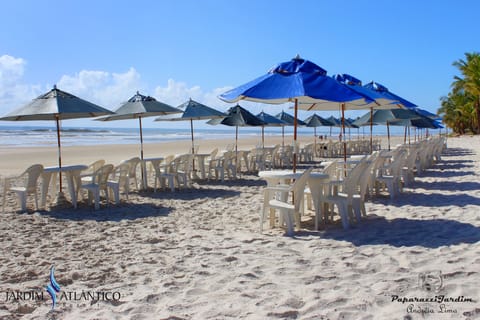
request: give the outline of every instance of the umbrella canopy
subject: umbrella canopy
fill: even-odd
[[[383,109],[400,108],[396,100],[389,96],[386,96],[370,88],[364,87],[362,86],[362,82],[358,79],[348,74],[338,74],[331,77],[334,79],[341,85],[356,93],[365,97],[365,103],[358,103],[358,101],[350,101],[339,103],[334,101],[322,102],[324,101],[311,104],[302,104],[298,107],[305,110],[341,110],[342,117],[340,122],[342,128],[340,137],[345,136],[345,128],[348,123],[344,121],[345,117],[344,112],[348,110],[370,109],[372,113],[373,109]],[[344,159],[346,162],[346,143],[344,140]],[[371,143],[371,150],[373,150],[373,141],[371,137],[370,145]],[[371,125],[371,134],[372,132],[372,124]]]
[[[284,121],[262,111],[262,112],[255,116],[264,122],[265,123],[262,127],[262,147],[264,147],[264,130],[265,126],[278,127],[283,127],[289,124]]]
[[[372,123],[377,125],[380,124],[386,124],[394,120],[405,119],[411,119],[418,118],[421,116],[412,110],[404,109],[391,109],[389,110],[374,110],[373,114],[369,112],[365,114],[358,119],[352,123],[357,126],[362,126],[369,125]]]
[[[422,109],[418,107],[413,109],[415,110],[414,111],[421,115],[431,119],[434,120],[441,120],[441,117],[426,110]]]
[[[145,117],[164,115],[177,113],[181,113],[182,111],[167,104],[158,101],[153,97],[141,95],[138,91],[134,96],[124,103],[116,110],[114,115],[101,118],[96,120],[103,121],[108,121],[132,119],[139,119],[139,127],[141,147],[140,153],[142,161],[144,160],[143,151],[143,142],[142,123],[141,119]]]
[[[367,113],[358,119],[354,121],[354,125],[358,126],[362,126],[376,124],[385,124],[387,127],[388,144],[388,148],[390,151],[390,136],[389,125],[393,121],[405,119],[411,119],[420,118],[421,116],[412,110],[408,109],[392,109],[388,110],[376,110],[372,112]]]
[[[226,115],[225,113],[221,112],[191,99],[188,100],[176,108],[184,110],[181,116],[175,118],[164,116],[156,118],[155,121],[190,121],[191,130],[192,150],[192,155],[195,149],[194,144],[193,121],[194,120],[220,119],[223,119]]]
[[[328,126],[334,126],[334,124],[328,120],[321,117],[315,113],[311,116],[310,116],[304,120],[305,123],[307,127],[311,127]]]
[[[294,126],[295,129],[297,125],[298,126],[305,126],[305,122],[283,111],[276,115],[275,116],[275,117],[285,122],[289,126]],[[282,146],[284,146],[284,126],[282,126]]]
[[[384,97],[392,100],[396,101],[401,104],[404,108],[408,108],[409,109],[418,107],[418,106],[411,102],[389,91],[388,88],[376,82],[373,81],[363,86],[366,88],[377,92]]]
[[[299,108],[307,111],[320,110],[337,110],[341,107],[345,110],[359,110],[371,108],[378,109],[385,109],[398,108],[399,106],[395,104],[396,100],[391,97],[383,95],[375,90],[362,86],[362,81],[348,74],[338,74],[331,77],[340,84],[347,88],[351,91],[364,97],[364,101],[353,100],[351,101],[341,101],[341,104],[337,101],[321,101],[313,103],[300,102]]]
[[[230,126],[261,126],[266,124],[254,115],[239,105],[236,105],[228,110],[226,116],[219,123]]]
[[[60,195],[62,195],[62,188],[61,169],[62,165],[61,156],[60,125],[60,120],[92,117],[96,117],[104,115],[112,114],[112,112],[97,105],[82,99],[64,91],[60,90],[54,85],[53,89],[46,93],[36,98],[31,102],[26,105],[15,110],[0,119],[0,120],[15,121],[53,120],[56,122],[57,136],[59,173]]]
[[[316,136],[317,136],[316,132],[316,128],[320,126],[326,126],[330,127],[334,125],[333,123],[321,117],[315,113],[313,115],[308,117],[304,121],[307,127],[313,127],[314,129],[314,152],[316,153],[317,148],[316,145]]]
[[[212,119],[206,123],[214,125],[221,124],[229,126],[236,126],[235,151],[237,154],[238,150],[238,126],[261,126],[266,124],[254,115],[239,105],[238,104],[232,107],[227,111],[226,116],[222,119]]]
[[[436,129],[440,129],[444,127],[436,121],[431,119],[427,117],[418,117],[420,118],[406,119],[402,119],[394,120],[389,122],[390,125],[403,126],[411,126],[419,128]]]
[[[243,85],[228,91],[218,97],[226,102],[235,102],[241,100],[246,100],[274,104],[295,101],[295,111],[294,118],[298,120],[298,103],[314,103],[332,101],[339,102],[354,101],[359,104],[364,104],[370,101],[369,98],[350,89],[331,78],[326,75],[326,70],[311,62],[298,56],[290,61],[281,63],[272,68],[268,73]],[[295,120],[294,129],[294,143],[297,139],[297,127]],[[293,169],[296,170],[296,154],[294,151],[293,160]]]

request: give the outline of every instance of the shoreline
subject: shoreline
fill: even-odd
[[[103,159],[112,164],[118,164],[122,161],[131,158],[140,156],[140,143],[131,143],[129,144],[105,144],[74,146],[62,146],[62,165],[66,165],[89,164],[99,159]],[[54,146],[26,147],[0,145],[0,157],[7,161],[0,161],[0,175],[5,176],[19,174],[24,171],[27,167],[35,163],[40,163],[46,167],[51,166],[58,166],[58,148]],[[162,156],[164,157],[170,154],[181,154],[190,152],[191,148],[191,140],[177,140],[152,143],[144,143],[144,158]],[[221,150],[225,149],[227,145],[235,144],[235,140],[230,138],[212,139],[196,140],[194,144],[199,145],[199,153],[209,153],[215,148]],[[238,137],[238,150],[250,150],[261,143],[261,135],[254,137]],[[269,136],[265,138],[265,146],[272,146],[278,144],[282,145],[282,136]],[[297,141],[302,145],[314,142],[313,136],[302,135],[297,137]],[[403,142],[403,137],[397,136],[392,136],[391,141],[392,147]],[[382,148],[386,148],[387,140],[387,136],[373,136],[382,140]],[[290,136],[285,136],[285,145],[291,144],[294,139]],[[316,142],[321,142],[318,138]],[[338,139],[331,139],[335,141]]]

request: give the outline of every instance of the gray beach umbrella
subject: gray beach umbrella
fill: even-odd
[[[59,176],[60,191],[58,199],[63,199],[61,171],[62,166],[61,151],[61,137],[60,133],[61,129],[60,120],[95,117],[112,114],[112,111],[103,108],[97,105],[82,99],[64,91],[60,90],[54,85],[53,89],[46,93],[39,96],[26,105],[15,110],[0,119],[7,121],[27,121],[52,120],[56,122],[58,153]]]
[[[314,129],[314,149],[316,152],[316,128],[320,126],[324,126],[331,127],[335,125],[335,124],[326,119],[325,119],[314,113],[314,114],[305,119],[304,121],[307,127],[313,127]]]
[[[222,119],[212,119],[206,123],[213,125],[221,124],[229,126],[236,126],[235,151],[237,155],[238,151],[238,127],[249,126],[261,126],[266,124],[263,121],[239,105],[230,108],[227,112],[226,116]]]
[[[264,130],[265,126],[274,127],[283,127],[289,124],[284,121],[273,116],[262,111],[262,112],[255,116],[260,119],[265,123],[262,127],[262,148],[264,148]]]
[[[101,121],[108,121],[132,119],[139,119],[139,128],[141,148],[140,153],[143,162],[144,156],[143,147],[142,118],[147,117],[164,115],[177,113],[181,113],[183,111],[166,104],[158,101],[153,97],[141,95],[138,91],[135,95],[126,102],[124,103],[116,110],[114,115],[108,116],[96,120]]]
[[[193,121],[196,120],[222,119],[227,116],[226,114],[191,99],[190,99],[179,106],[177,108],[184,111],[180,117],[161,116],[155,119],[155,121],[190,121],[191,134],[192,148],[192,155],[194,152],[194,136]]]
[[[295,117],[283,111],[276,115],[275,116],[275,117],[287,123],[288,126],[295,126]],[[302,120],[298,119],[296,119],[297,126],[305,126],[306,124]],[[284,146],[284,125],[282,128],[282,146]]]
[[[387,129],[388,147],[390,151],[390,133],[389,126],[392,121],[401,120],[420,118],[421,116],[414,111],[410,109],[392,109],[388,110],[374,110],[373,112],[369,112],[365,114],[361,117],[352,123],[357,126],[374,125],[386,125]]]

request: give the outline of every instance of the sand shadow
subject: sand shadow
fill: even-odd
[[[480,182],[456,182],[452,181],[438,182],[429,182],[416,180],[413,188],[421,188],[430,190],[447,191],[469,191],[480,190]]]
[[[428,169],[424,171],[418,175],[419,178],[426,177],[433,177],[444,178],[459,177],[464,176],[475,175],[475,171],[458,171],[442,170],[444,171],[438,170],[434,170],[437,169],[436,166],[429,169]]]
[[[344,231],[340,226],[334,229],[328,229],[325,231],[320,231],[320,238],[342,241],[347,241],[356,246],[373,245],[390,245],[396,247],[404,247],[422,246],[428,248],[437,248],[443,246],[457,245],[464,243],[472,244],[480,241],[480,228],[473,225],[452,220],[439,219],[433,220],[417,220],[401,218],[390,220],[374,215],[370,215],[363,220],[360,224]],[[303,234],[299,231],[298,236]]]
[[[161,190],[153,193],[153,189],[149,192],[143,192],[139,194],[140,196],[148,201],[149,197],[151,199],[178,200],[186,200],[205,199],[228,198],[240,196],[241,192],[233,190],[229,190],[220,188],[203,188],[200,186],[197,188],[193,188],[176,190],[174,193],[169,190],[165,191]]]
[[[474,155],[475,153],[472,149],[460,148],[446,148],[442,153],[442,157],[447,156],[445,157],[454,156],[459,156]]]
[[[151,204],[135,204],[124,202],[117,205],[113,204],[106,205],[103,202],[99,210],[94,210],[94,208],[86,203],[80,202],[77,209],[61,207],[51,207],[49,211],[37,211],[41,215],[63,220],[82,221],[91,220],[99,222],[106,221],[118,222],[122,220],[134,220],[152,217],[167,217],[173,209],[172,208]]]
[[[400,207],[414,204],[420,207],[431,207],[433,208],[445,206],[456,206],[463,207],[469,205],[476,205],[480,206],[480,198],[474,197],[467,194],[451,194],[433,193],[429,194],[415,193],[410,193],[406,192],[392,200],[387,196],[380,196],[369,199],[369,202],[382,204],[386,206],[391,206]]]
[[[267,185],[266,181],[258,178],[258,176],[254,175],[248,175],[242,174],[241,178],[233,180],[229,180],[227,179],[223,181],[218,180],[214,180],[206,181],[208,180],[198,181],[195,182],[200,186],[204,185],[207,186],[215,186],[236,187],[240,187],[244,186],[246,187],[265,186]]]

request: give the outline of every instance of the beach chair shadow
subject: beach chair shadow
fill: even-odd
[[[462,244],[472,244],[480,241],[480,228],[471,224],[450,220],[443,219],[427,220],[417,220],[402,218],[388,220],[383,217],[369,215],[363,223],[353,228],[346,232],[340,228],[340,226],[317,233],[322,239],[330,239],[340,241],[347,241],[356,246],[375,245],[389,245],[395,247],[410,247],[421,246],[427,248],[438,248],[444,246],[448,246]],[[307,231],[305,232],[297,232],[297,236],[303,236],[315,234]]]
[[[75,210],[63,207],[51,207],[49,211],[42,211],[38,213],[43,216],[47,216],[58,219],[76,221],[95,221],[99,222],[104,221],[118,222],[124,220],[134,220],[152,217],[166,217],[172,212],[173,208],[167,206],[163,206],[146,203],[140,204],[121,203],[120,205],[103,207],[98,210],[94,210],[91,206],[83,205]]]

